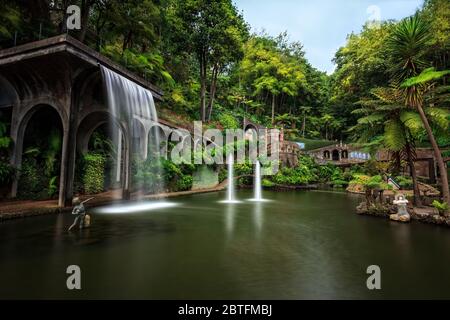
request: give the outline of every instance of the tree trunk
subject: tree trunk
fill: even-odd
[[[62,4],[63,16],[62,21],[60,27],[60,33],[65,33],[68,31],[67,28],[67,17],[68,19],[67,9],[69,5],[68,0],[64,0],[63,2],[62,0]]]
[[[410,170],[411,178],[412,176],[414,195],[414,205],[417,206],[422,206],[422,202],[420,196],[420,190],[418,185],[417,176],[417,175],[414,164],[412,151],[411,146],[409,142],[407,142],[405,146],[407,155],[407,159]]]
[[[428,135],[428,137],[432,145],[435,157],[437,162],[441,177],[442,187],[442,193],[444,201],[450,205],[450,196],[447,173],[441,152],[433,134],[432,130],[422,107],[422,105],[418,105],[417,108],[419,112],[420,116]]]
[[[213,69],[211,84],[210,93],[210,100],[208,104],[207,120],[210,121],[211,119],[213,107],[215,99],[215,97],[217,86],[217,80],[219,72],[219,67],[216,65]]]
[[[205,122],[206,118],[206,58],[204,54],[202,52],[200,59],[200,80],[201,84],[200,101],[200,109],[201,121]]]
[[[274,117],[275,119],[275,94],[272,94],[272,117],[271,115],[272,121],[272,125],[273,125],[275,121]]]
[[[81,23],[81,28],[80,33],[78,39],[80,42],[84,42],[86,35],[86,34],[88,27],[90,9],[92,5],[92,0],[83,0],[82,3],[81,14],[82,12]]]
[[[302,137],[305,138],[306,122],[306,111],[304,114],[302,126]]]

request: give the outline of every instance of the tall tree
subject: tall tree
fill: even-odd
[[[231,0],[189,0],[182,1],[178,7],[178,14],[181,18],[180,32],[182,30],[184,41],[183,40],[184,50],[189,50],[195,54],[199,66],[200,90],[200,110],[201,120],[205,121],[210,119],[213,108],[217,87],[217,80],[220,75],[230,63],[238,61],[242,55],[243,45],[245,39],[248,33],[248,28],[243,18],[238,12]],[[208,83],[209,85],[209,101],[207,104],[207,97]]]
[[[392,59],[394,67],[393,68],[394,84],[398,85],[405,84],[406,80],[419,75],[422,70],[424,70],[428,63],[424,58],[425,52],[430,40],[430,26],[417,14],[401,21],[395,29],[388,41],[388,46]],[[428,119],[424,110],[424,99],[425,89],[423,83],[414,81],[402,86],[404,91],[405,105],[417,110],[422,121],[433,149],[435,158],[437,162],[441,176],[442,186],[442,192],[444,201],[450,204],[450,194],[447,173],[442,154],[434,135]]]

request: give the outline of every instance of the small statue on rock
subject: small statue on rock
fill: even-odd
[[[393,203],[393,204],[397,205],[398,209],[397,214],[394,214],[390,215],[390,219],[396,221],[405,222],[409,222],[410,220],[410,215],[407,210],[407,205],[409,202],[403,194],[397,194]]]
[[[84,228],[88,228],[91,224],[91,220],[89,215],[87,213],[86,215],[86,210],[84,206],[85,203],[93,199],[94,198],[90,198],[82,202],[81,203],[79,198],[75,198],[74,197],[73,202],[74,207],[71,214],[76,215],[75,219],[73,223],[69,228],[68,231],[71,231],[78,224],[80,230]]]

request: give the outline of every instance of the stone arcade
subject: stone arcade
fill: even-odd
[[[11,163],[17,168],[21,168],[25,134],[30,119],[44,108],[57,114],[60,120],[62,131],[62,146],[58,202],[60,207],[71,205],[72,200],[76,155],[77,151],[86,150],[90,135],[101,125],[113,120],[110,114],[103,95],[104,90],[99,65],[103,65],[134,82],[151,91],[156,103],[162,100],[162,91],[76,40],[67,35],[62,35],[0,51],[0,108],[11,113],[11,124],[10,135],[13,141]],[[131,170],[130,160],[132,142],[132,130],[127,123],[116,123],[123,133],[123,151],[121,184],[123,198],[130,194],[130,174],[125,174]],[[17,176],[12,184],[10,195],[13,198],[17,196],[19,176]]]

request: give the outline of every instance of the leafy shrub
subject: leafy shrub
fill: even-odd
[[[239,128],[239,123],[233,115],[226,113],[221,113],[219,116],[219,122],[224,129],[235,129]]]
[[[359,184],[363,186],[366,190],[372,190],[376,189],[383,190],[391,190],[392,186],[387,183],[383,180],[382,176],[378,175],[372,177],[365,175],[360,175],[358,174],[354,176],[354,179],[349,183],[352,184]]]
[[[262,179],[262,186],[267,188],[271,188],[272,187],[276,185],[271,181],[268,179]]]
[[[307,184],[311,181],[313,181],[315,177],[310,168],[304,165],[300,165],[294,168],[290,168],[286,167],[281,169],[273,178],[273,180],[276,184],[285,185],[293,185],[291,186],[299,185],[303,185]]]
[[[192,188],[193,182],[193,177],[188,175],[184,175],[178,179],[177,182],[177,191],[184,191],[189,190]]]
[[[3,162],[0,162],[0,186],[2,186],[6,185],[11,182],[15,174],[15,168],[8,163],[6,162],[1,161]]]
[[[395,179],[395,180],[403,190],[411,190],[413,187],[413,183],[412,178],[403,176],[397,176]]]
[[[449,206],[448,203],[444,202],[442,202],[442,203],[436,200],[434,200],[432,204],[434,208],[435,207],[438,210],[441,215],[445,215],[449,210]]]
[[[32,159],[24,159],[24,160],[20,169],[19,190],[19,198],[35,199],[39,199],[39,194],[43,187],[44,187],[41,182],[42,178],[42,174],[41,176],[36,162],[36,160],[31,158]]]
[[[331,164],[326,164],[328,165],[320,166],[318,169],[318,173],[317,173],[319,181],[321,182],[325,182],[330,181],[335,169],[335,166]]]
[[[105,162],[105,158],[103,155],[95,153],[88,153],[84,155],[84,163],[83,184],[85,193],[93,194],[101,192],[104,190],[104,180]]]
[[[234,170],[235,176],[248,175],[252,175],[253,173],[253,165],[249,162],[244,162],[246,163],[239,164],[235,164],[234,166]]]
[[[226,178],[227,180],[228,172],[228,171],[226,167],[221,167],[221,170],[220,168],[218,179],[219,179],[219,183],[223,182]]]
[[[49,181],[47,193],[50,198],[54,197],[58,190],[57,180],[58,176],[53,176]]]

